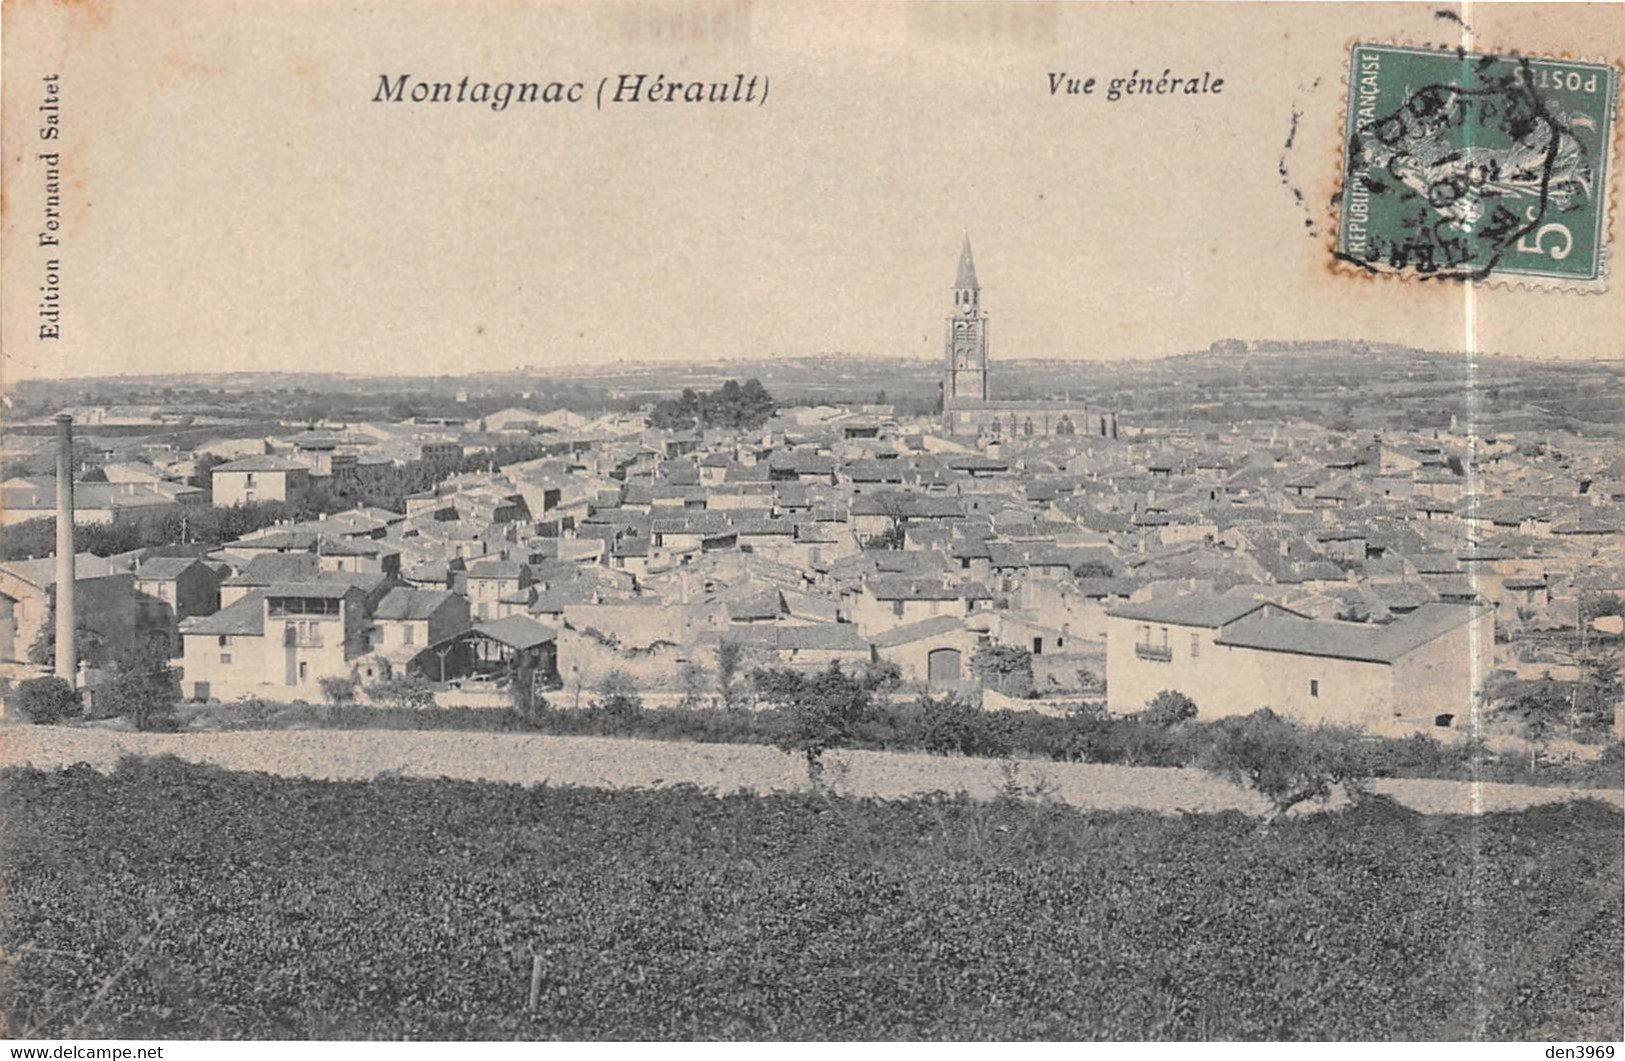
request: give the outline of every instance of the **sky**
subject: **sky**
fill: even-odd
[[[1356,39],[1457,44],[1462,30],[1424,5],[789,5],[628,3],[553,7],[499,0],[436,3],[20,1],[6,6],[3,296],[0,379],[149,372],[252,370],[453,373],[536,366],[804,355],[828,350],[937,358],[962,236],[972,238],[996,358],[1143,358],[1200,349],[1221,338],[1358,338],[1536,357],[1618,357],[1625,353],[1625,284],[1601,295],[1374,280],[1331,269],[1326,231],[1338,174],[1348,48]],[[711,81],[756,74],[770,86],[764,105],[464,105],[373,102],[381,75],[440,80],[611,80],[628,71]],[[1603,8],[1472,7],[1476,43],[1536,52],[1625,55],[1625,21]],[[61,339],[37,339],[43,175],[36,108],[46,74],[59,75],[62,167]],[[1224,79],[1219,94],[1104,99],[1105,83],[1134,71]],[[1092,97],[1051,96],[1053,73],[1099,79]]]

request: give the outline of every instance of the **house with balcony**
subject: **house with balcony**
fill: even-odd
[[[211,474],[212,496],[214,506],[225,507],[267,501],[287,501],[310,480],[310,470],[307,465],[291,458],[273,455],[246,457],[215,466]]]
[[[365,591],[346,581],[325,580],[279,583],[253,590],[212,615],[191,618],[181,622],[183,691],[192,700],[233,699],[249,696],[316,701],[322,697],[321,679],[353,677],[359,660],[372,650],[372,614]]]
[[[1180,691],[1197,702],[1200,719],[1249,714],[1263,706],[1307,724],[1329,723],[1355,726],[1378,734],[1399,735],[1451,727],[1467,716],[1479,695],[1493,645],[1493,610],[1460,604],[1428,603],[1387,623],[1324,621],[1268,601],[1220,595],[1183,595],[1124,606],[1108,613],[1107,648],[1108,710],[1119,713],[1138,712],[1162,690]]]

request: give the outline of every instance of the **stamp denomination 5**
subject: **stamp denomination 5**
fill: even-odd
[[[1619,85],[1617,70],[1603,64],[1360,44],[1352,50],[1336,258],[1361,269],[1427,279],[1484,280],[1502,277],[1547,286],[1596,289],[1603,283],[1607,252],[1608,169]]]

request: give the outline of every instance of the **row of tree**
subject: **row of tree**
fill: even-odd
[[[753,430],[762,426],[777,410],[777,404],[759,380],[752,378],[741,384],[736,380],[729,380],[715,391],[696,391],[686,387],[679,396],[657,402],[650,412],[651,427],[666,430],[687,430],[713,427],[740,430]]]

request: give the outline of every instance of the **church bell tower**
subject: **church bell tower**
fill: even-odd
[[[948,319],[945,340],[946,360],[944,386],[944,408],[953,408],[987,401],[989,397],[987,319],[980,306],[980,290],[975,270],[971,247],[967,234],[964,240],[953,291],[953,312]]]

